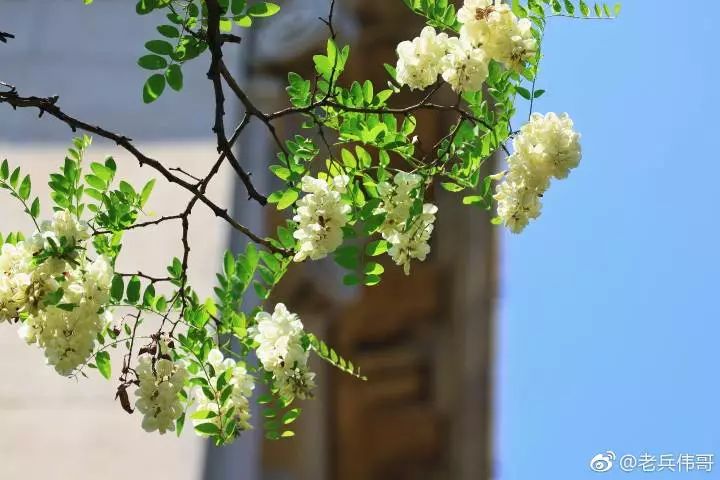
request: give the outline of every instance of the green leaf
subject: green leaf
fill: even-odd
[[[140,197],[140,208],[144,207],[148,200],[153,190],[156,180],[152,179],[146,183],[141,192]]]
[[[396,79],[396,71],[395,67],[389,64],[385,63],[384,66],[385,69],[389,76],[394,80]]]
[[[360,164],[364,168],[369,168],[372,164],[372,157],[363,147],[359,145],[355,147],[355,152]]]
[[[110,181],[114,176],[114,170],[107,166],[99,163],[92,163],[90,167],[94,174],[100,178],[106,183]]]
[[[319,339],[313,334],[308,334],[307,338],[312,348],[317,354],[320,357],[340,369],[362,380],[368,380],[365,376],[360,375],[359,369],[356,369],[352,362],[347,361],[340,356],[323,341]]]
[[[98,370],[105,379],[110,379],[111,375],[111,369],[110,356],[107,351],[101,351],[96,354],[95,358],[95,362]]]
[[[140,292],[141,284],[140,280],[137,276],[133,276],[128,283],[126,295],[127,295],[127,299],[129,304],[135,304],[139,301],[140,297]]]
[[[352,169],[357,168],[357,161],[353,154],[348,150],[343,148],[341,151],[341,157],[344,165],[347,167]]]
[[[252,24],[252,19],[253,18],[248,15],[247,15],[240,17],[236,17],[234,20],[236,25],[237,25],[243,28],[249,28]]]
[[[282,417],[281,422],[283,425],[287,425],[292,423],[299,417],[301,413],[301,409],[299,408],[294,408],[284,413]]]
[[[218,426],[213,423],[201,423],[195,426],[195,430],[201,433],[212,435],[216,435],[220,434],[220,430]]]
[[[39,198],[36,197],[32,203],[30,210],[30,213],[33,218],[38,218],[38,217],[40,213],[40,205]]]
[[[273,174],[282,180],[288,180],[291,174],[290,170],[286,167],[279,165],[271,165],[269,168]]]
[[[162,312],[166,310],[167,306],[167,299],[163,296],[158,296],[156,300],[155,306],[155,310]]]
[[[144,15],[149,13],[153,11],[156,6],[157,0],[139,0],[136,6],[136,12],[140,15]]]
[[[232,277],[235,272],[235,259],[231,251],[227,250],[224,256],[224,271],[227,277]]]
[[[69,312],[73,310],[77,307],[77,304],[71,303],[61,303],[63,304],[58,304],[57,307],[58,308]]]
[[[278,237],[282,245],[288,249],[292,249],[295,244],[295,239],[294,239],[292,231],[289,229],[281,226],[277,228]]]
[[[134,188],[127,182],[123,180],[124,181],[120,181],[119,186],[120,190],[125,194],[133,198],[136,194]]]
[[[116,164],[113,158],[114,157],[108,156],[105,160],[105,166],[113,172],[113,177],[117,168]]]
[[[231,3],[231,13],[234,15],[239,15],[242,13],[246,6],[246,0],[232,0]]]
[[[16,167],[10,175],[9,181],[10,185],[14,188],[16,188],[20,173],[20,168]]]
[[[112,280],[111,286],[110,293],[112,300],[118,302],[122,299],[124,291],[124,282],[123,277],[119,275],[115,275]]]
[[[46,305],[57,305],[63,297],[64,293],[63,289],[60,288],[56,290],[45,295],[42,302]],[[14,243],[11,237],[14,235],[11,233],[7,239],[7,243]]]
[[[26,200],[29,198],[31,191],[31,180],[29,175],[26,175],[22,181],[18,191],[19,196],[24,200]]]
[[[232,29],[232,20],[227,18],[222,18],[219,23],[219,28],[221,32],[226,33],[231,31]]]
[[[360,280],[356,274],[351,273],[346,275],[343,278],[343,284],[347,286],[351,286],[356,285],[360,283]]]
[[[253,17],[267,17],[271,16],[275,14],[280,10],[280,6],[276,4],[269,2],[261,2],[252,5],[247,9],[247,14]]]
[[[589,16],[590,12],[590,10],[586,3],[582,0],[580,0],[579,5],[581,12],[585,17]]]
[[[388,251],[389,245],[387,241],[382,239],[373,241],[368,244],[365,249],[366,255],[371,256],[377,256]]]
[[[528,100],[532,99],[531,98],[531,95],[529,91],[525,88],[519,86],[515,86],[516,90],[518,94],[519,94],[524,98]]]
[[[282,210],[290,206],[297,200],[299,196],[299,192],[294,189],[287,189],[282,195],[278,201],[276,206],[278,210]]]
[[[171,64],[165,72],[165,77],[169,86],[174,90],[178,91],[182,90],[183,86],[183,76],[181,68],[179,64]]]
[[[153,40],[145,43],[145,48],[151,52],[161,55],[171,55],[173,52],[173,46],[168,42],[164,40]]]
[[[183,413],[176,421],[176,433],[179,438],[183,430],[186,417],[187,416]]]
[[[461,191],[465,188],[464,187],[455,183],[451,182],[442,182],[441,185],[445,190],[452,192],[457,192]]]
[[[161,25],[156,28],[160,34],[168,38],[178,38],[180,35],[179,30],[175,27],[171,25]]]
[[[358,264],[359,251],[358,247],[350,245],[352,246],[344,246],[337,249],[334,254],[334,258],[335,262],[347,269],[353,269],[357,268]]]
[[[84,191],[85,194],[101,203],[104,200],[102,192],[92,188],[86,188]],[[97,208],[97,206],[95,205],[90,205],[89,208]]]
[[[0,176],[3,180],[7,180],[7,179],[9,175],[9,166],[7,160],[5,159],[0,167]]]
[[[365,266],[364,273],[367,275],[381,275],[384,271],[384,267],[380,264],[376,262],[368,262]]]
[[[97,176],[92,174],[85,175],[85,179],[88,185],[98,190],[103,191],[107,188],[107,184],[104,180]]]
[[[145,69],[152,70],[157,70],[162,69],[167,67],[167,61],[163,57],[154,54],[150,54],[140,57],[137,62],[139,66]]]
[[[144,85],[143,90],[143,101],[147,104],[151,103],[161,96],[165,88],[166,81],[164,75],[160,74],[155,74],[148,78],[148,79]]]
[[[155,304],[155,289],[154,287],[151,283],[145,290],[143,294],[143,306],[150,307]]]

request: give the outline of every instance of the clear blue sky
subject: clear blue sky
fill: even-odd
[[[500,360],[497,372],[497,478],[504,480],[562,480],[642,478],[664,480],[672,478],[720,478],[720,271],[718,198],[720,173],[717,114],[720,104],[717,21],[720,16],[720,1],[691,2],[625,0],[621,18],[613,22],[552,19],[547,30],[544,60],[538,86],[549,91],[536,105],[536,111],[569,111],[581,133],[584,153],[581,164],[566,181],[556,182],[545,196],[543,214],[520,235],[503,234],[501,301],[498,338]],[[624,473],[616,468],[605,474],[590,472],[589,460],[596,453],[609,449],[619,453],[716,453],[719,463],[713,473]]]

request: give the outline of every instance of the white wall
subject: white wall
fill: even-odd
[[[162,36],[154,29],[160,22],[169,23],[162,14],[139,16],[135,13],[135,0],[98,0],[86,7],[81,0],[0,0],[0,30],[15,34],[17,38],[6,44],[0,44],[0,80],[19,86],[21,94],[42,96],[59,95],[61,106],[70,113],[96,122],[112,130],[118,130],[135,139],[206,139],[212,124],[212,92],[205,74],[207,70],[207,56],[197,59],[185,67],[185,90],[177,94],[168,88],[161,98],[149,107],[140,100],[142,86],[149,73],[136,65],[137,59],[146,53],[143,43]],[[37,122],[36,112],[19,112],[12,114],[0,108],[0,140],[27,141],[66,141],[68,129],[48,120]]]
[[[185,69],[185,89],[181,94],[168,90],[158,102],[149,106],[142,104],[141,87],[148,74],[134,63],[144,52],[144,42],[159,37],[154,28],[163,17],[139,17],[134,13],[135,0],[96,0],[92,6],[84,6],[82,0],[0,0],[0,30],[14,33],[18,38],[0,46],[0,80],[16,85],[22,95],[59,95],[61,107],[75,116],[134,138],[142,149],[171,166],[180,166],[202,176],[216,156],[212,135],[213,107],[211,85],[205,75],[209,57],[203,56]],[[40,352],[19,340],[14,327],[3,323],[0,327],[0,449],[0,480],[43,480],[49,478],[81,480],[118,480],[139,475],[146,478],[188,480],[200,479],[205,457],[204,444],[189,431],[179,440],[172,435],[145,434],[140,427],[140,416],[127,416],[113,399],[115,385],[89,373],[92,378],[78,383],[60,377],[45,364]],[[52,118],[37,119],[37,111],[12,111],[7,105],[0,105],[0,156],[30,172],[41,198],[47,198],[46,177],[63,159],[65,149],[74,134],[65,126]],[[191,241],[194,246],[190,272],[197,288],[206,295],[210,294],[214,273],[230,233],[207,210],[200,206],[191,218]],[[162,275],[167,259],[178,253],[178,233],[171,226],[128,236],[127,251],[121,259],[121,268],[148,270]],[[97,140],[89,152],[93,162],[112,152],[125,176],[139,184],[154,174],[146,168],[140,169],[130,156],[111,145]],[[158,215],[176,213],[186,196],[179,190],[159,182],[149,207]],[[235,472],[227,478],[255,479],[258,461],[256,451],[239,444],[231,450]],[[1,231],[31,228],[15,205],[5,197],[0,197]],[[232,171],[223,169],[209,192],[216,201],[231,206],[236,185]],[[233,103],[229,104],[228,130],[233,125]],[[232,69],[240,62],[230,62]]]

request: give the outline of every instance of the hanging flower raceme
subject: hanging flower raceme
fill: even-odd
[[[293,219],[299,224],[293,235],[297,242],[297,250],[294,260],[299,263],[307,258],[314,260],[322,259],[340,246],[343,240],[343,233],[342,229],[347,223],[351,208],[341,197],[345,193],[348,182],[348,177],[344,175],[333,177],[329,184],[327,180],[305,176],[302,180],[302,191],[307,194],[297,202],[297,212]]]
[[[148,354],[140,355],[136,371],[139,385],[135,393],[138,398],[136,402],[136,407],[144,416],[142,422],[142,428],[149,432],[157,431],[161,434],[175,430],[175,421],[185,412],[180,394],[188,377],[188,373],[183,363],[170,360],[165,353],[161,353],[160,358],[156,358]],[[165,352],[168,348],[160,341],[160,351]]]
[[[249,422],[251,416],[249,400],[255,387],[254,377],[248,373],[245,365],[230,358],[225,358],[221,351],[217,349],[213,349],[209,352],[207,362],[212,368],[213,375],[205,380],[213,387],[206,392],[200,387],[195,389],[194,396],[197,402],[196,413],[193,417],[193,422],[196,426],[204,424],[212,424],[216,427],[218,432],[223,432],[227,436],[234,437],[238,432],[252,428]],[[197,430],[201,435],[208,436],[210,431]],[[227,431],[230,425],[232,428],[232,432]]]
[[[249,334],[258,345],[256,352],[257,356],[265,371],[272,373],[275,387],[279,390],[281,396],[291,399],[295,397],[303,399],[312,397],[312,391],[315,387],[314,378],[315,374],[309,371],[307,365],[309,354],[303,342],[304,332],[302,322],[296,314],[289,312],[284,304],[278,302],[272,314],[265,312],[259,312],[255,318],[256,324],[249,330]]]
[[[530,121],[521,128],[520,132],[513,142],[514,152],[508,159],[508,170],[503,180],[497,187],[494,198],[498,203],[498,215],[505,226],[515,233],[521,232],[530,221],[540,215],[542,206],[540,199],[549,186],[551,178],[562,179],[567,177],[570,171],[578,165],[581,158],[580,135],[573,130],[573,123],[567,114],[558,115],[554,113],[543,115],[536,113],[531,116]]]
[[[416,174],[402,172],[398,172],[393,179],[393,184],[381,181],[378,185],[378,190],[383,202],[375,212],[379,214],[385,214],[385,219],[379,231],[383,237],[390,245],[388,252],[398,266],[402,266],[406,275],[410,273],[410,263],[412,259],[424,261],[430,250],[429,241],[433,230],[437,211],[437,207],[429,202],[422,205],[422,211],[411,219],[411,213],[413,205],[420,200],[422,177]]]
[[[27,303],[27,297],[32,281],[32,253],[25,242],[14,244],[3,244],[0,253],[0,322],[17,319]]]
[[[434,204],[427,203],[423,205],[423,211],[412,220],[410,225],[403,231],[398,233],[389,241],[391,246],[388,252],[397,265],[402,266],[403,270],[406,275],[410,275],[410,264],[413,259],[421,261],[425,260],[430,251],[429,241],[434,228],[434,223],[436,218],[437,208]]]
[[[18,334],[29,343],[37,345],[44,350],[47,362],[63,375],[69,375],[92,355],[98,335],[110,321],[110,313],[104,308],[108,300],[113,271],[109,262],[102,254],[92,261],[87,259],[84,242],[89,236],[87,228],[67,211],[59,211],[54,214],[52,221],[43,222],[31,239],[13,245],[5,244],[0,255],[0,320],[16,320],[23,321]]]

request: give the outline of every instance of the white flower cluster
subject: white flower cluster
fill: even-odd
[[[276,386],[283,397],[292,398],[297,397],[303,399],[312,397],[312,391],[315,386],[314,380],[315,374],[309,371],[307,364],[309,353],[302,345],[303,329],[303,324],[297,315],[288,311],[284,304],[278,302],[272,314],[265,312],[260,312],[255,316],[256,325],[251,328],[249,333],[253,340],[259,344],[256,350],[258,358],[265,370],[272,373]]]
[[[577,166],[581,158],[580,135],[573,130],[573,123],[567,114],[558,115],[551,113],[544,115],[534,112],[529,122],[522,127],[520,132],[513,142],[514,152],[508,159],[508,169],[503,182],[498,185],[494,198],[498,203],[498,215],[505,226],[515,233],[521,232],[531,219],[537,218],[541,212],[541,204],[540,199],[549,186],[551,177],[559,179],[566,178],[571,170]]]
[[[528,18],[519,19],[513,14],[510,5],[499,0],[466,0],[462,8],[458,12],[457,17],[462,26],[459,35],[473,45],[481,46],[489,57],[503,64],[506,68],[518,71],[522,70],[526,62],[537,53],[537,43],[532,34],[532,24]]]
[[[227,375],[227,385],[231,386],[232,390],[226,401],[220,406],[217,399],[209,399],[199,386],[195,391],[194,395],[197,401],[197,411],[211,412],[211,416],[204,418],[194,418],[192,422],[196,425],[207,423],[213,423],[220,429],[224,429],[227,412],[233,411],[232,418],[236,421],[236,430],[247,430],[252,428],[249,422],[251,414],[249,400],[255,387],[253,376],[248,373],[245,365],[236,363],[233,359],[224,357],[220,350],[214,349],[208,353],[208,362],[213,368],[215,376],[207,380],[216,388],[221,375]]]
[[[139,357],[138,365],[136,369],[139,385],[135,393],[138,398],[136,402],[136,407],[144,416],[142,422],[142,428],[148,432],[157,431],[161,434],[175,430],[175,421],[183,414],[184,410],[180,394],[188,377],[188,373],[184,365],[180,362],[174,362],[166,357],[155,360],[150,354],[144,354]]]
[[[411,41],[404,41],[397,45],[398,62],[396,69],[396,79],[402,85],[406,85],[413,89],[422,89],[434,83],[441,72],[441,63],[447,52],[448,35],[444,33],[436,34],[435,29],[431,27],[424,27],[419,36]]]
[[[389,253],[397,265],[402,266],[406,275],[410,273],[410,263],[413,258],[423,262],[430,251],[429,240],[433,230],[437,211],[437,207],[430,203],[423,204],[422,212],[412,219],[410,225],[406,224],[410,218],[412,207],[422,193],[419,188],[423,178],[415,173],[398,172],[393,179],[393,184],[381,181],[378,185],[378,192],[383,201],[375,213],[385,213],[385,220],[380,229],[381,235],[390,245]]]
[[[481,89],[483,83],[488,75],[488,69],[489,59],[485,51],[481,48],[474,45],[465,38],[459,38],[453,37],[448,40],[446,56],[442,59],[442,77],[452,88],[455,92],[477,91]]]
[[[92,263],[87,260],[82,242],[89,237],[87,227],[78,222],[68,211],[57,211],[52,220],[44,222],[30,240],[19,242],[15,245],[4,244],[0,253],[0,322],[9,320],[23,321],[19,333],[28,343],[34,343],[44,350],[48,365],[53,365],[58,373],[66,376],[89,358],[94,349],[96,336],[108,323],[110,314],[103,309],[109,298],[109,291],[113,273],[111,265],[105,257],[99,255]],[[52,257],[36,262],[32,258],[46,248],[54,248],[61,245],[76,248],[73,259],[61,259]],[[52,302],[47,302],[47,298],[55,296]]]
[[[521,72],[527,61],[537,53],[537,43],[532,33],[532,23],[527,19],[518,19],[513,13],[510,7],[499,0],[466,0],[462,8],[458,11],[457,18],[462,25],[459,37],[450,37],[444,33],[437,33],[433,27],[425,27],[419,36],[411,41],[403,41],[397,46],[398,61],[396,67],[396,79],[402,85],[406,85],[413,89],[423,89],[435,82],[440,73],[456,92],[479,91],[488,74],[488,65],[491,59],[501,63],[507,68]]]
[[[333,177],[331,184],[324,180],[306,176],[302,180],[302,191],[307,194],[297,202],[297,212],[293,219],[298,223],[298,227],[294,234],[294,238],[298,241],[297,250],[294,260],[299,263],[307,258],[314,260],[323,258],[336,249],[342,243],[343,237],[342,227],[348,222],[348,215],[351,209],[349,205],[343,201],[341,195],[345,192],[348,181],[348,177],[344,175]]]

